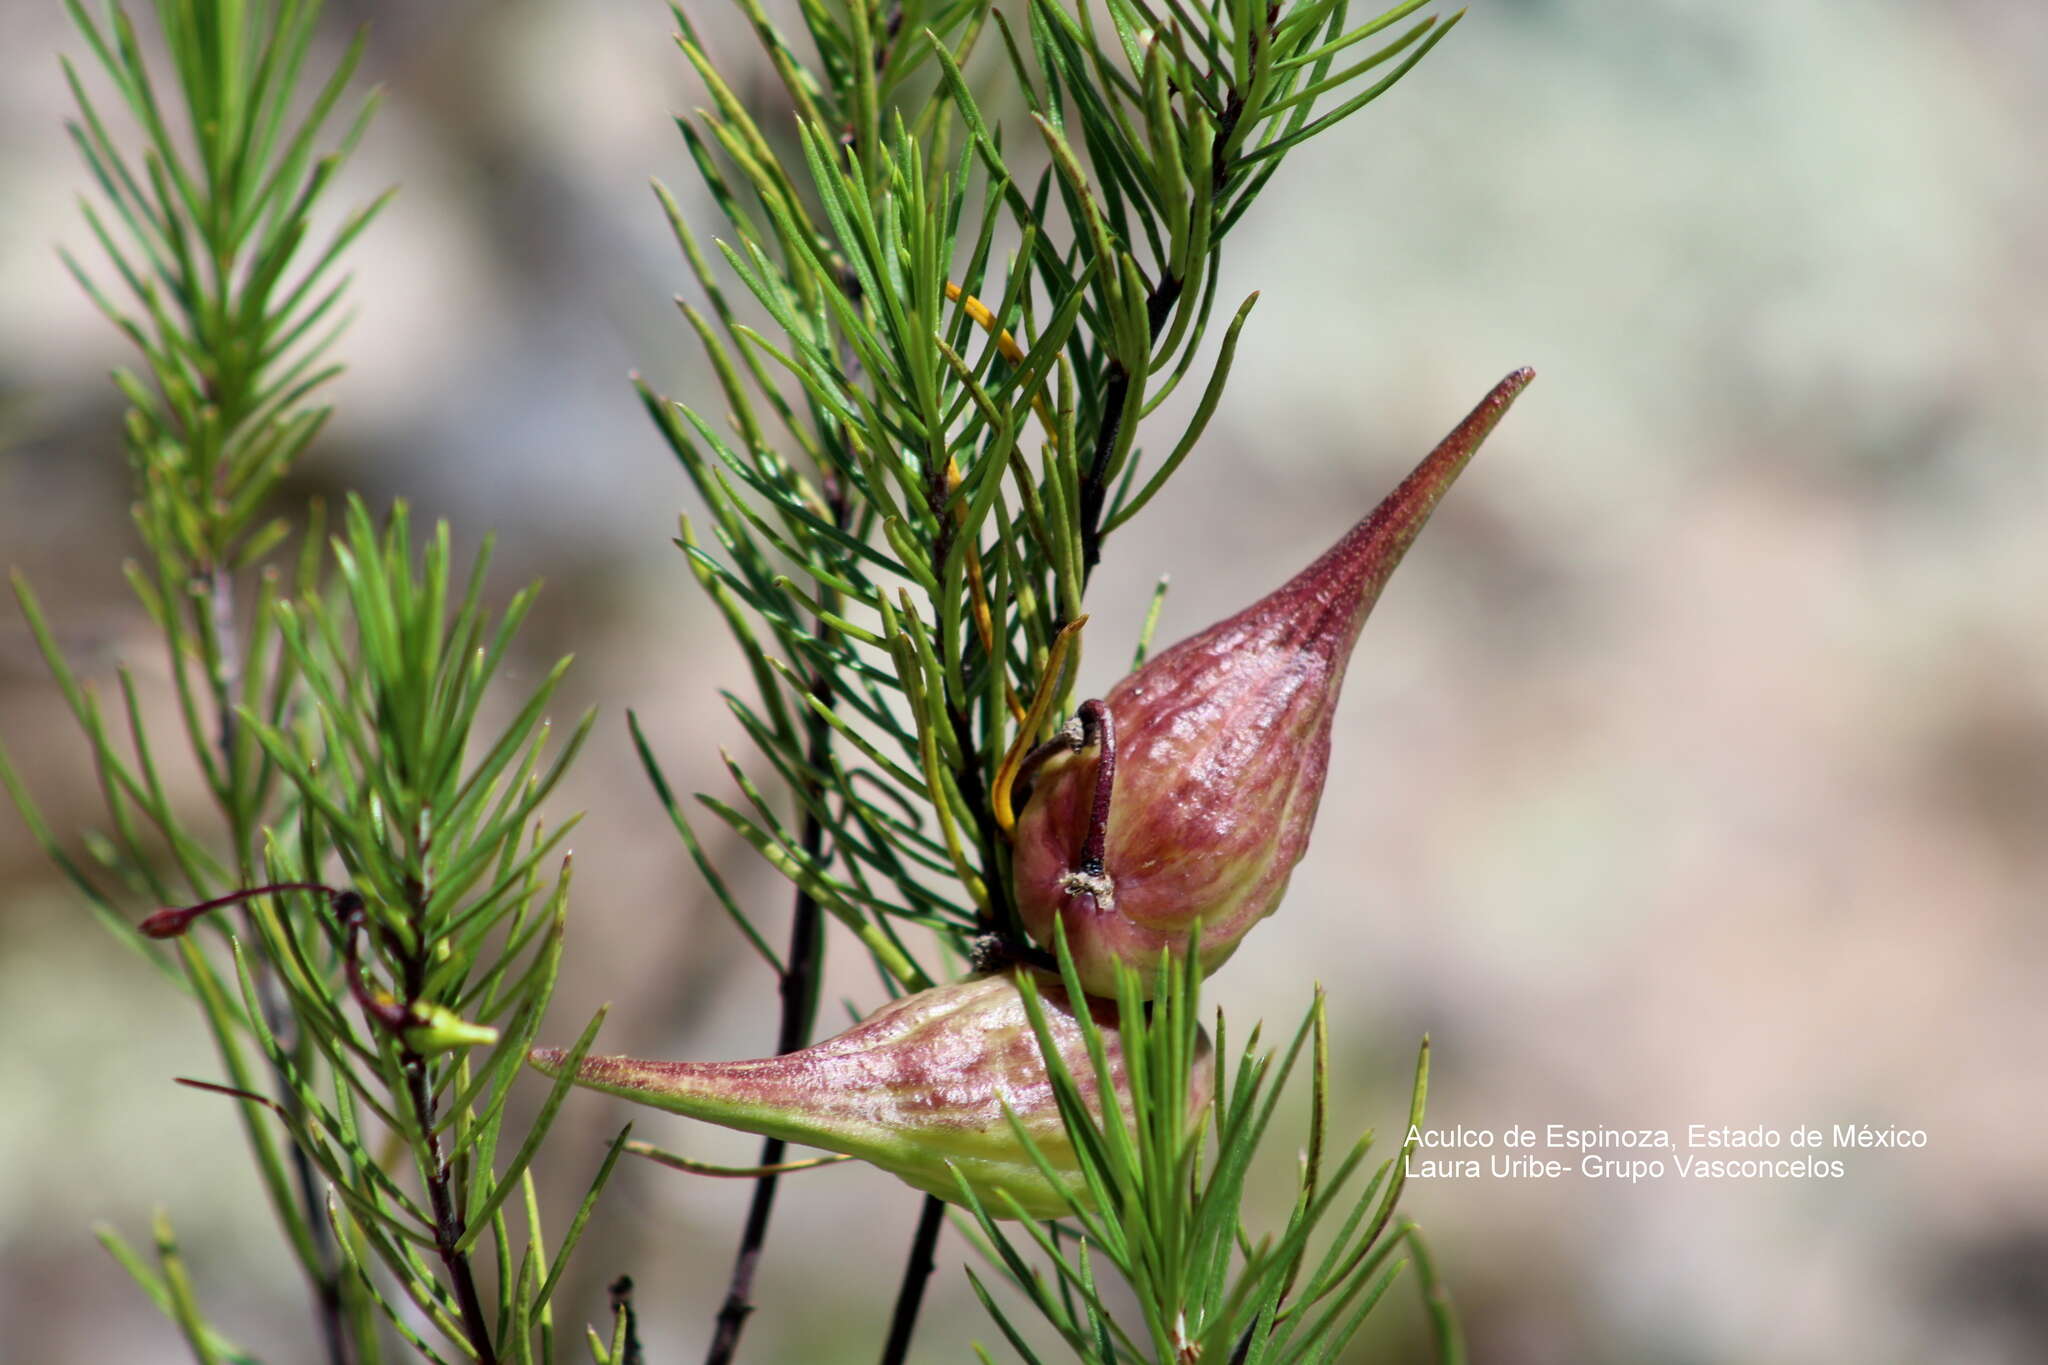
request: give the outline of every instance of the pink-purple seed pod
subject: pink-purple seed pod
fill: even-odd
[[[1113,996],[1118,962],[1135,967],[1148,984],[1162,948],[1178,958],[1199,922],[1199,954],[1205,975],[1228,958],[1251,927],[1277,907],[1293,869],[1306,851],[1327,772],[1332,719],[1353,646],[1384,585],[1443,495],[1535,372],[1523,368],[1505,378],[1388,497],[1307,569],[1245,610],[1166,650],[1116,684],[1104,699],[1085,703],[1065,731],[1028,760],[1017,786],[1025,801],[1013,831],[1013,884],[1021,920],[1036,943],[1050,949],[1055,920],[1062,921],[1085,990]]]
[[[1085,1201],[1086,1192],[1017,979],[1019,972],[1033,971],[1050,1035],[1084,1102],[1101,1114],[1096,1074],[1067,995],[1054,976],[1020,967],[939,986],[890,1003],[838,1036],[780,1057],[730,1062],[660,1062],[621,1057],[586,1058],[576,1072],[576,1083],[705,1121],[853,1156],[877,1165],[923,1191],[958,1202],[963,1179],[992,1217],[1014,1216],[1009,1198],[1030,1218],[1049,1218],[1069,1213],[1068,1194]],[[1129,1118],[1130,1103],[1115,1005],[1098,1000],[1088,1002],[1102,1037],[1118,1104]],[[1214,1062],[1204,1034],[1190,1075],[1188,1119],[1191,1129],[1210,1102]],[[558,1049],[536,1049],[529,1060],[548,1075],[560,1075],[567,1057]],[[1056,1188],[1011,1127],[1011,1114],[1066,1187]]]

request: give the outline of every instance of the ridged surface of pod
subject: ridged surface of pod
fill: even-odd
[[[1162,652],[1121,681],[1072,728],[1067,747],[1039,764],[1013,834],[1013,881],[1021,918],[1036,943],[1050,948],[1054,921],[1061,918],[1086,991],[1111,995],[1119,960],[1149,976],[1162,948],[1179,955],[1199,921],[1202,969],[1212,971],[1231,955],[1250,928],[1276,908],[1308,842],[1327,774],[1332,719],[1352,649],[1385,583],[1443,495],[1534,372],[1523,369],[1509,376],[1376,508],[1303,572],[1252,606]],[[1112,782],[1100,780],[1106,744],[1112,747]],[[1098,832],[1107,792],[1106,833]]]
[[[958,1203],[957,1169],[993,1216],[1007,1213],[997,1192],[1008,1192],[1033,1219],[1064,1215],[1068,1207],[1013,1132],[1004,1111],[1013,1112],[1055,1170],[1073,1178],[1078,1170],[1015,975],[1017,968],[933,988],[888,1004],[840,1035],[781,1057],[731,1062],[662,1062],[620,1057],[585,1058],[576,1083],[705,1121],[857,1157],[892,1173],[918,1189]],[[1051,1034],[1085,1101],[1101,1115],[1094,1071],[1066,994],[1050,975],[1036,977]],[[1092,1000],[1121,1106],[1130,1112],[1115,1005]],[[1190,1124],[1210,1102],[1214,1063],[1204,1036],[1191,1081]],[[534,1051],[532,1063],[546,1074],[559,1075],[566,1057],[557,1049]]]

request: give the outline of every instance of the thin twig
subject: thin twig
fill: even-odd
[[[1100,560],[1101,525],[1108,489],[1108,466],[1121,435],[1123,413],[1133,376],[1122,360],[1112,359],[1104,382],[1102,410],[1095,446],[1081,480],[1079,513],[1083,554],[1082,565],[1083,586]],[[1156,335],[1182,294],[1184,279],[1168,274],[1147,296],[1148,330]]]
[[[1112,359],[1103,380],[1103,399],[1095,444],[1086,467],[1082,470],[1079,507],[1083,588],[1100,560],[1102,519],[1108,491],[1109,464],[1121,435],[1123,409],[1128,398],[1133,375],[1121,359]],[[1212,203],[1219,203],[1231,170],[1229,147],[1244,107],[1242,92],[1231,89],[1214,137],[1211,171]],[[1156,336],[1182,295],[1185,278],[1165,273],[1146,298],[1148,331]],[[1259,34],[1255,28],[1251,36],[1255,52]]]
[[[435,1224],[436,1251],[448,1275],[454,1293],[464,1333],[480,1365],[496,1365],[497,1358],[468,1255],[458,1248],[466,1229],[454,1206],[453,1181],[434,1124],[434,1101],[427,1084],[424,1059],[407,1048],[402,1064],[414,1113],[424,1135],[427,1158],[424,1180]]]
[[[927,1284],[935,1266],[934,1249],[944,1221],[944,1205],[936,1196],[926,1195],[906,1265],[880,1365],[903,1365],[907,1358],[910,1343]]]
[[[1028,943],[999,861],[998,847],[1002,835],[989,800],[989,776],[983,766],[983,745],[974,742],[972,715],[965,706],[947,697],[944,702],[948,723],[954,734],[961,761],[952,769],[956,787],[966,807],[984,874],[983,880],[988,906],[978,918],[978,933],[993,936],[1011,952],[1026,951]],[[948,491],[944,471],[933,469],[927,478],[927,505],[938,526],[929,560],[933,576],[943,581],[956,534],[955,520],[947,511]],[[981,641],[971,630],[959,644],[964,654],[963,675],[973,674]],[[999,650],[987,660],[991,668],[1004,666]],[[935,791],[934,801],[944,799]]]
[[[717,1315],[714,1336],[706,1356],[706,1365],[728,1365],[735,1355],[743,1325],[753,1310],[751,1292],[779,1183],[779,1174],[762,1175],[755,1187],[730,1277],[726,1296]],[[781,980],[782,1017],[778,1038],[778,1054],[796,1050],[806,1041],[811,1021],[812,980],[817,970],[822,927],[818,905],[807,893],[799,892],[795,900],[790,948]],[[772,1168],[783,1164],[787,1145],[779,1138],[768,1138],[762,1143],[758,1165]],[[805,818],[802,841],[806,853],[815,857],[822,846],[823,830],[814,816]],[[811,751],[816,752],[820,744],[814,732]]]
[[[478,1365],[497,1365],[497,1358],[468,1253],[460,1248],[468,1228],[455,1204],[454,1179],[437,1130],[434,1092],[428,1082],[426,1059],[405,1037],[402,1026],[381,1015],[365,1001],[365,1011],[374,1027],[396,1028],[401,1042],[401,1068],[406,1079],[407,1095],[426,1150],[421,1172],[434,1222],[435,1247],[453,1291],[464,1332]],[[424,931],[429,888],[418,880],[409,880],[406,897],[416,919],[414,939],[420,946],[401,965],[407,1010],[424,996],[431,949]],[[431,844],[424,830],[414,829],[416,843],[424,852]],[[363,985],[354,966],[348,970],[353,989]],[[363,915],[359,901],[350,911],[352,918]],[[350,925],[351,945],[356,926]]]
[[[793,1052],[807,1043],[815,1016],[816,978],[821,966],[823,943],[821,910],[814,898],[801,889],[794,897],[790,944],[779,983],[781,1006],[777,1053]],[[707,1365],[727,1365],[734,1358],[745,1322],[753,1310],[751,1294],[779,1184],[779,1173],[771,1171],[757,1181],[705,1361]],[[814,711],[807,722],[806,770],[812,772],[822,770],[830,760],[831,734],[829,725]],[[816,861],[823,851],[825,830],[817,815],[806,811],[799,842],[808,860]],[[851,519],[851,503],[835,479],[824,489],[836,523],[844,528]],[[757,1166],[771,1168],[783,1165],[787,1144],[772,1136],[763,1141]],[[821,674],[813,678],[812,690],[822,705],[829,708],[835,700],[830,678]],[[827,640],[833,631],[821,620],[815,623],[813,634]]]

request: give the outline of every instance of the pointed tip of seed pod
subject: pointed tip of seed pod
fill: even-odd
[[[691,1064],[642,1060],[621,1056],[585,1056],[574,1070],[573,1082],[584,1087],[641,1101],[659,1107],[675,1109],[680,1093],[692,1088],[676,1079],[694,1070]],[[559,1048],[532,1048],[528,1054],[528,1063],[542,1074],[557,1080],[569,1073],[570,1052]]]
[[[719,1121],[711,1110],[741,1102],[745,1097],[745,1085],[721,1083],[718,1065],[645,1060],[624,1056],[584,1056],[576,1067],[572,1078],[577,1085],[679,1112]],[[569,1072],[570,1052],[556,1048],[533,1048],[528,1053],[528,1063],[547,1077],[559,1079]]]
[[[1334,658],[1347,657],[1365,620],[1390,577],[1441,500],[1514,401],[1535,377],[1534,369],[1523,366],[1503,378],[1388,496],[1307,569],[1245,615],[1278,608],[1289,613],[1304,610],[1326,622],[1317,640],[1320,651]]]
[[[1536,377],[1533,368],[1523,367],[1504,377],[1430,453],[1362,525],[1385,524],[1384,535],[1403,536],[1393,558],[1397,559],[1431,512],[1523,390]]]
[[[1423,501],[1423,505],[1414,526],[1417,530],[1446,488],[1456,479],[1519,395],[1535,377],[1534,368],[1522,367],[1505,376],[1411,474],[1386,502]]]

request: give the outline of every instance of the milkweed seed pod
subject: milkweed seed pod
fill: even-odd
[[[735,1062],[658,1062],[619,1057],[585,1058],[576,1074],[576,1083],[705,1121],[861,1158],[922,1191],[959,1202],[958,1172],[992,1216],[1008,1216],[1005,1191],[1033,1218],[1062,1216],[1070,1209],[1010,1127],[1006,1108],[1077,1197],[1086,1194],[1015,975],[1019,968],[932,988],[893,1002],[834,1038],[779,1057]],[[1095,1073],[1068,998],[1054,977],[1039,972],[1036,979],[1051,1035],[1085,1102],[1101,1115]],[[1130,1104],[1114,1004],[1091,1000],[1091,1013],[1100,1027],[1119,1105],[1128,1116]],[[1203,1035],[1190,1081],[1188,1123],[1195,1124],[1210,1100],[1214,1059]],[[533,1051],[531,1063],[548,1075],[560,1075],[566,1060],[560,1049]]]
[[[1332,718],[1352,648],[1385,583],[1444,493],[1534,373],[1526,368],[1510,375],[1376,508],[1306,570],[1254,605],[1157,655],[1098,701],[1087,702],[1065,731],[1027,760],[1018,787],[1031,783],[1013,833],[1013,882],[1022,923],[1038,945],[1051,948],[1054,921],[1061,919],[1086,991],[1112,995],[1118,961],[1136,967],[1147,981],[1162,949],[1182,955],[1198,922],[1204,974],[1225,962],[1251,927],[1276,908],[1308,841],[1327,772]]]

